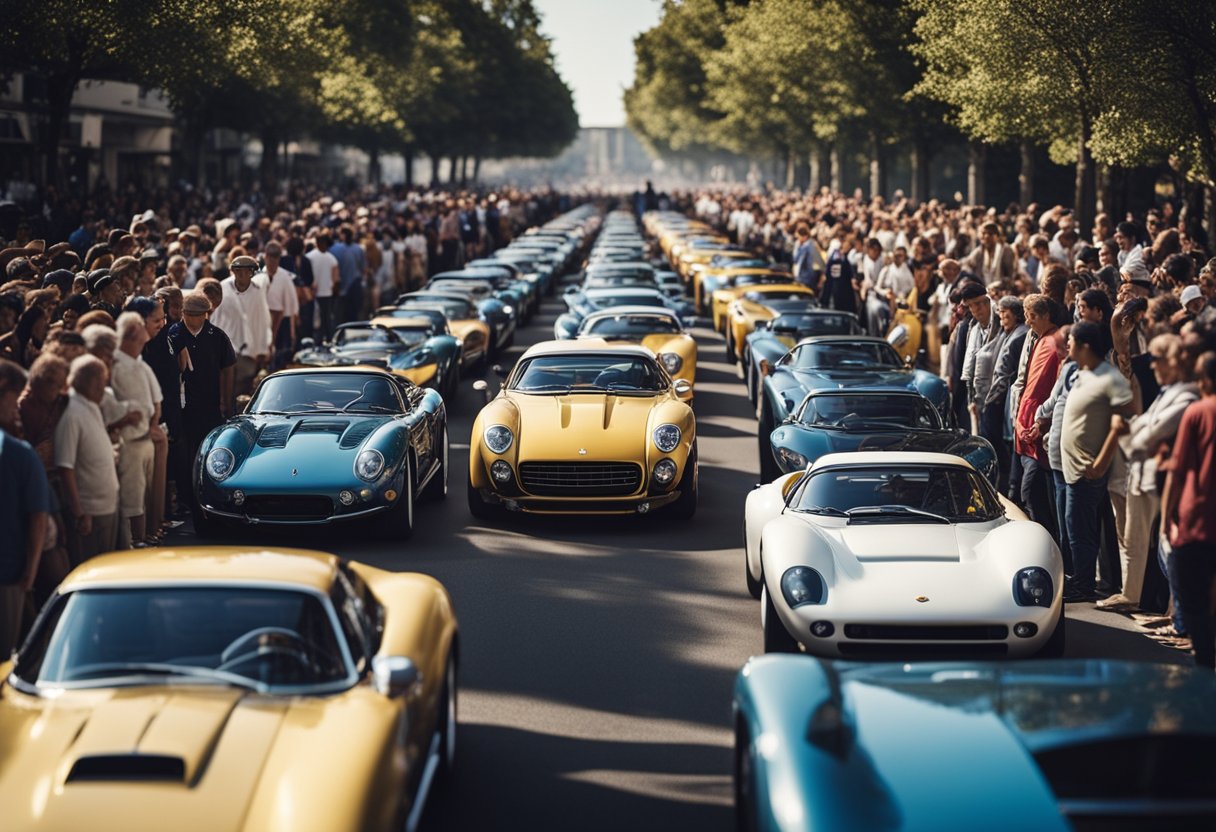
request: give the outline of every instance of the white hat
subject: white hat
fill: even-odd
[[[1180,300],[1183,308],[1195,300],[1202,300],[1203,296],[1199,286],[1192,284],[1185,287],[1181,294]]]

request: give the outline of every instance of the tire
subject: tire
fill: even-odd
[[[420,496],[427,501],[441,501],[447,498],[449,490],[449,439],[447,430],[445,426],[442,431],[440,458],[440,466],[433,476]]]
[[[483,521],[489,521],[497,519],[500,513],[500,509],[486,502],[470,481],[467,488],[467,501],[470,512],[474,518]]]
[[[456,756],[457,730],[458,726],[457,712],[458,708],[457,666],[454,648],[449,654],[446,664],[444,682],[439,705],[437,731],[440,737],[440,763],[438,773],[438,783],[441,787],[449,782],[453,776]]]
[[[410,459],[407,455],[403,479],[402,491],[396,503],[382,518],[381,532],[383,536],[388,539],[407,540],[412,536],[415,527],[414,506],[414,489],[412,464]]]
[[[747,554],[747,545],[746,520],[744,524],[743,535],[744,567],[746,585],[749,595],[754,599],[760,599],[762,594],[763,582],[763,574],[759,580],[753,578]]]
[[[696,513],[698,499],[699,483],[696,446],[695,443],[686,463],[684,472],[678,485],[680,496],[671,505],[670,514],[674,519],[686,521],[691,519]]]
[[[743,718],[739,717],[736,724],[734,753],[733,782],[735,817],[735,827],[738,832],[756,832],[758,828],[757,811],[754,804],[755,786],[754,760],[752,756],[750,735]]]
[[[767,585],[762,586],[761,600],[763,605],[762,616],[762,622],[764,649],[765,654],[771,653],[786,654],[799,652],[799,643],[788,632],[778,616],[767,590]]]
[[[1064,656],[1066,645],[1066,623],[1067,619],[1062,606],[1060,618],[1052,634],[1036,654],[1035,658],[1060,658]]]
[[[754,407],[757,399],[757,386],[756,369],[753,357],[749,350],[745,349],[744,362],[744,372],[745,384],[747,391],[749,403]]]
[[[736,358],[733,342],[733,331],[728,321],[724,333],[726,348],[726,362],[731,365],[737,364],[737,356]]]
[[[763,483],[773,482],[781,473],[780,469],[772,455],[770,436],[775,428],[771,407],[765,398],[761,405],[761,412],[758,427],[758,453],[760,478]]]

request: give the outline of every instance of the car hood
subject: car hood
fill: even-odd
[[[792,369],[791,371],[803,386],[809,389],[862,387],[893,388],[915,390],[915,375],[905,370],[895,369],[880,369],[849,368],[845,369]]]
[[[645,450],[649,434],[648,428],[651,412],[656,403],[656,396],[624,396],[588,393],[565,395],[517,395],[510,397],[520,410],[518,443],[520,461],[557,459],[604,460],[639,459]]]
[[[98,829],[163,829],[167,823],[180,830],[241,830],[267,759],[283,727],[292,700],[277,700],[228,689],[119,688],[101,691],[72,692],[41,708],[20,706],[17,702],[0,702],[0,732],[6,746],[0,777],[0,797],[13,828]]]
[[[959,562],[974,559],[973,547],[984,540],[982,535],[954,525],[936,524],[931,522],[917,523],[915,529],[910,529],[908,525],[889,520],[877,522],[857,522],[832,528],[820,527],[821,531],[833,540],[833,544],[862,562],[925,561]]]
[[[344,487],[351,479],[355,457],[373,434],[392,419],[386,415],[334,414],[301,416],[260,416],[242,417],[225,425],[214,444],[227,446],[237,452],[238,466],[225,485],[229,487],[269,484],[298,476],[315,485],[330,484]]]

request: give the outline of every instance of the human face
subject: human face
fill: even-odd
[[[251,283],[254,270],[246,267],[232,268],[232,272],[236,289],[241,292],[246,291]]]
[[[183,316],[184,297],[180,296],[169,298],[166,305],[166,311],[169,322],[174,322],[181,321]]]
[[[994,248],[997,241],[996,234],[989,230],[983,230],[980,235],[981,243],[985,249],[990,250]]]
[[[1101,308],[1089,306],[1082,298],[1077,301],[1077,312],[1080,320],[1090,321],[1099,324],[1103,323],[1103,312]]]
[[[1085,346],[1077,342],[1071,334],[1068,339],[1068,357],[1079,365],[1083,364],[1085,358],[1087,354]]]
[[[145,319],[145,327],[149,339],[154,338],[161,330],[165,324],[165,314],[159,303]]]
[[[69,309],[65,309],[62,314],[63,326],[65,330],[71,331],[75,329],[76,322],[79,316],[75,310]]]
[[[1011,332],[1017,327],[1017,318],[1012,310],[998,307],[998,314],[1001,325],[1005,332]]]
[[[95,376],[89,384],[87,384],[83,390],[79,391],[88,400],[98,404],[103,400],[106,387],[109,381],[109,370],[112,359],[112,354],[109,361],[106,361],[106,371]]]
[[[1130,251],[1133,246],[1133,240],[1125,235],[1120,231],[1116,229],[1114,236],[1114,240],[1121,250],[1126,251]]]
[[[1163,387],[1175,383],[1179,376],[1179,368],[1176,357],[1172,357],[1154,352],[1151,359],[1154,373],[1157,383]]]
[[[31,381],[30,386],[31,395],[37,400],[43,403],[50,403],[66,389],[67,370],[52,370],[48,374],[36,382]]]
[[[991,318],[991,303],[987,296],[982,296],[965,301],[965,303],[971,314],[981,326],[987,327]]]

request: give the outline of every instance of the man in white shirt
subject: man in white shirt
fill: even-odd
[[[252,279],[265,293],[267,305],[270,313],[271,329],[277,359],[280,353],[291,353],[296,342],[299,312],[299,301],[295,285],[295,275],[280,266],[283,250],[277,241],[271,240],[264,249],[265,267]],[[276,359],[275,368],[281,364]]]
[[[311,263],[314,277],[315,297],[320,318],[318,332],[320,340],[326,340],[333,335],[333,316],[334,288],[339,282],[339,265],[337,259],[329,251],[332,244],[332,236],[328,230],[317,233],[315,240],[315,247],[305,255]]]
[[[145,509],[148,488],[153,479],[155,454],[153,435],[160,432],[159,424],[163,394],[153,370],[141,359],[141,351],[148,340],[147,329],[143,317],[136,313],[128,312],[121,315],[116,323],[120,346],[114,353],[111,382],[115,395],[126,403],[131,412],[138,414],[138,420],[121,429],[122,443],[118,463],[120,491],[120,516],[130,523],[131,541],[139,547],[146,538]]]
[[[1119,252],[1117,256],[1119,271],[1131,271],[1135,265],[1143,263],[1143,247],[1138,243],[1139,233],[1137,226],[1129,221],[1124,221],[1117,224],[1114,239],[1119,248]]]
[[[59,473],[69,528],[75,539],[71,554],[74,566],[99,553],[114,549],[117,544],[119,497],[119,484],[111,441],[99,406],[105,394],[109,374],[103,361],[92,355],[82,355],[72,362],[68,380],[70,389],[68,403],[54,432],[54,464]]]
[[[253,380],[259,370],[267,365],[271,349],[271,318],[265,291],[252,280],[258,264],[252,257],[239,256],[230,263],[231,276],[222,281],[223,301],[211,316],[211,323],[228,334],[237,356],[233,382],[232,397],[250,392]]]

